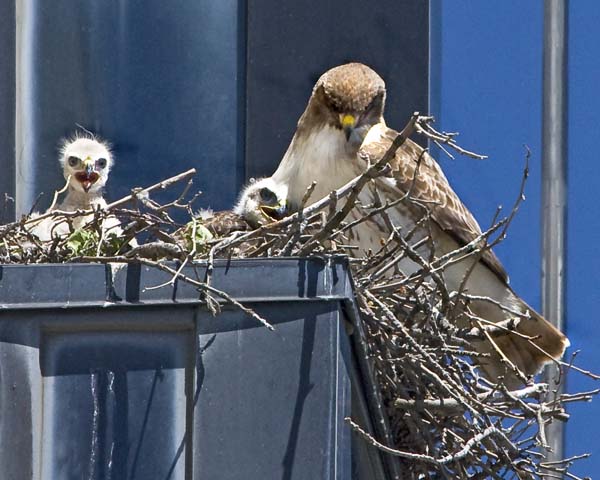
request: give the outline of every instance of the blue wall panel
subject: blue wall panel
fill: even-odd
[[[600,98],[597,93],[600,82],[600,34],[597,26],[600,16],[600,3],[592,0],[569,2],[568,97],[569,106],[568,121],[568,148],[569,154],[568,177],[567,288],[567,328],[574,350],[581,350],[577,363],[600,373],[600,324],[598,308],[600,304],[600,288],[598,282],[600,267],[599,247],[600,243],[600,216],[597,209],[598,195],[600,191],[600,165],[598,153]],[[591,404],[576,404],[569,409],[572,417],[567,426],[567,456],[592,451],[592,457],[575,465],[574,472],[579,475],[591,475],[595,478],[600,472],[600,452],[598,437],[600,429],[600,399],[596,398]],[[576,373],[571,373],[568,379],[568,390],[577,391],[599,388],[599,384]]]
[[[494,3],[432,0],[432,22],[431,109],[443,129],[463,132],[459,140],[465,146],[490,155],[490,159],[482,162],[458,157],[454,162],[437,152],[437,156],[452,184],[483,226],[499,203],[509,207],[516,195],[523,163],[523,143],[531,148],[530,176],[526,191],[527,198],[509,231],[508,239],[496,250],[510,274],[512,287],[535,308],[540,308],[541,122],[543,21],[543,2],[521,2],[514,0]],[[572,343],[571,352],[582,349],[577,362],[588,369],[600,371],[599,324],[597,319],[600,294],[596,281],[600,267],[597,245],[600,241],[600,218],[595,207],[600,186],[600,164],[596,157],[600,103],[597,90],[600,83],[599,38],[597,22],[600,17],[600,3],[591,0],[569,3],[568,92],[569,96],[567,278],[567,332]],[[573,472],[581,476],[600,473],[600,450],[597,445],[597,433],[600,428],[600,400],[588,404],[577,404],[569,408],[572,417],[566,428],[566,456],[592,452],[592,458],[575,463]],[[573,372],[568,379],[568,390],[579,391],[597,388],[597,383]]]
[[[508,272],[513,288],[535,308],[540,308],[540,236],[541,154],[542,2],[523,2],[516,0],[493,3],[433,0],[431,6],[432,23],[431,58],[431,112],[437,117],[437,126],[443,130],[462,132],[457,141],[467,148],[489,155],[489,159],[480,161],[458,156],[453,160],[436,150],[435,155],[458,194],[474,214],[483,228],[489,226],[498,205],[502,205],[507,215],[518,194],[524,163],[524,144],[528,145],[532,152],[530,167],[531,173],[526,189],[527,199],[509,230],[507,240],[495,249]]]

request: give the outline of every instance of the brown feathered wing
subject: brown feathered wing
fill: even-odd
[[[410,190],[410,196],[429,208],[431,218],[443,233],[447,234],[460,246],[470,243],[481,235],[481,227],[454,191],[436,161],[421,147],[409,139],[399,148],[390,164],[392,168],[391,174],[396,188],[395,197],[400,197]],[[528,311],[531,317],[520,322],[516,333],[508,333],[495,339],[496,345],[509,360],[528,376],[537,373],[545,363],[561,357],[569,343],[565,336],[515,294],[508,285],[508,277],[500,261],[492,251],[488,249],[482,253],[476,273],[490,286],[475,284],[475,280],[467,284],[467,288],[478,290],[492,299],[524,313]],[[381,128],[378,135],[368,135],[359,152],[359,158],[364,162],[376,163],[389,148],[398,133],[386,127]],[[520,382],[506,368],[498,354],[488,341],[475,343],[476,348],[491,355],[491,359],[480,362],[490,378],[505,374],[507,386],[516,387]],[[510,318],[511,314],[487,302],[475,301],[469,306],[477,315],[491,321],[496,322]],[[465,273],[470,264],[463,262]],[[528,340],[518,335],[526,335],[534,340]],[[384,185],[389,191],[389,181]],[[493,274],[488,276],[486,269]]]

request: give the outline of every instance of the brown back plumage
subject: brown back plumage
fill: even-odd
[[[409,139],[397,151],[395,156],[390,163],[393,176],[399,189],[403,192],[407,192],[412,187],[411,196],[426,203],[430,209],[432,218],[442,230],[452,236],[459,245],[464,245],[474,240],[482,233],[479,224],[451,187],[443,172],[435,160],[416,143]],[[377,162],[389,148],[398,132],[388,128],[378,142],[365,142],[358,153],[360,157],[372,163]],[[486,250],[482,255],[482,260],[503,282],[508,283],[508,277],[499,259],[491,250]],[[418,173],[415,178],[417,162],[422,153],[423,154]]]

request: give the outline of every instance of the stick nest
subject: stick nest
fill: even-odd
[[[231,303],[271,329],[267,320],[209,284],[214,258],[279,257],[349,255],[363,330],[366,334],[369,360],[375,373],[382,405],[387,414],[388,438],[377,438],[349,418],[349,426],[370,444],[398,458],[406,478],[511,478],[526,479],[549,478],[580,478],[569,472],[572,463],[587,454],[562,460],[547,461],[549,450],[546,432],[549,423],[567,421],[566,403],[589,401],[599,390],[565,395],[558,386],[569,368],[594,379],[600,378],[569,363],[557,362],[547,384],[532,380],[518,390],[509,391],[503,386],[483,377],[475,365],[480,354],[470,348],[471,340],[512,333],[510,324],[499,327],[477,323],[470,328],[457,328],[456,316],[468,306],[469,293],[449,291],[439,273],[459,256],[477,255],[501,241],[520,204],[528,170],[525,166],[519,197],[508,216],[496,218],[478,240],[441,258],[419,256],[417,249],[430,239],[413,239],[414,232],[394,229],[378,251],[362,255],[347,235],[351,227],[374,216],[384,217],[391,204],[359,205],[358,194],[374,178],[385,173],[387,162],[408,136],[417,131],[433,141],[474,157],[482,158],[455,145],[453,135],[436,132],[431,125],[432,118],[414,115],[382,160],[370,166],[366,172],[324,199],[308,204],[314,186],[309,188],[298,212],[279,221],[253,229],[249,228],[220,235],[192,211],[197,195],[191,195],[193,169],[144,189],[134,189],[130,195],[102,209],[76,212],[55,212],[35,217],[26,216],[16,222],[0,226],[0,263],[11,264],[74,262],[112,262],[141,263],[171,273],[171,282],[185,281],[197,287],[210,310],[217,315],[220,303]],[[85,215],[90,219],[82,229],[71,229],[70,235],[42,242],[31,231],[31,226],[46,218],[72,225],[74,218]],[[184,181],[185,188],[175,200],[161,205],[150,197],[156,191],[173,187]],[[199,259],[208,263],[207,279],[186,277],[183,267]],[[407,256],[421,268],[407,277],[396,267]],[[117,233],[104,230],[103,223],[117,216],[121,223]],[[363,218],[350,222],[348,213],[358,208]],[[409,193],[393,203],[414,202]],[[176,222],[177,212],[186,214],[186,222]],[[421,222],[427,223],[427,208]]]

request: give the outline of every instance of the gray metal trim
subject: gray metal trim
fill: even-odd
[[[170,275],[156,269],[135,264],[38,264],[34,265],[0,265],[0,311],[33,309],[97,307],[108,308],[133,304],[141,306],[203,303],[196,288],[192,285],[179,281],[158,289],[147,289],[169,281]],[[307,300],[345,300],[353,298],[347,259],[342,256],[322,259],[253,259],[215,260],[211,282],[212,286],[227,293],[237,300],[250,303]],[[184,268],[183,274],[200,281],[205,279],[207,266],[205,261]]]
[[[373,431],[378,438],[382,438],[387,445],[394,445],[388,420],[380,390],[376,379],[375,368],[370,356],[365,333],[355,301],[348,299],[345,304],[345,312],[352,321],[354,332],[352,336],[353,348],[357,352],[355,356],[360,374],[360,384],[364,386],[364,392],[369,409],[369,418],[372,422],[365,425],[368,431]],[[372,455],[382,459],[387,473],[386,478],[393,480],[400,480],[404,477],[398,457],[376,451]],[[357,376],[354,372],[353,379]]]
[[[567,153],[567,26],[567,0],[547,0],[544,4],[543,102],[542,139],[543,152],[542,171],[542,311],[545,317],[560,329],[564,330],[565,271],[566,215],[567,188],[566,179]],[[564,448],[564,431],[562,422],[555,422],[549,425],[547,432],[549,443],[552,449],[549,460],[557,460],[563,458]],[[552,366],[546,370],[546,377],[553,391],[558,388],[555,382],[557,375],[556,367]]]

